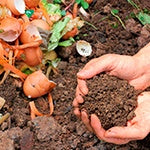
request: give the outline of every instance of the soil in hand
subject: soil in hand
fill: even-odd
[[[134,87],[130,86],[126,80],[123,80],[113,76],[108,75],[104,73],[96,76],[91,79],[87,80],[87,85],[89,89],[89,93],[84,98],[84,102],[85,103],[81,104],[80,109],[85,109],[89,115],[94,113],[98,116],[104,129],[108,129],[114,126],[125,126],[128,120],[131,120],[135,115],[134,111],[137,105],[137,96],[139,95],[140,91],[135,90]]]

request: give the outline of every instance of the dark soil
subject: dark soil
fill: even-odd
[[[105,74],[101,74],[98,76],[96,76],[91,79],[87,80],[87,84],[89,91],[89,92],[84,98],[85,102],[81,105],[80,109],[85,109],[88,113],[89,114],[96,114],[99,118],[102,124],[102,125],[106,130],[114,126],[126,126],[127,121],[132,119],[135,115],[134,111],[137,105],[137,96],[139,95],[139,91],[135,91],[133,87],[129,85],[127,81],[119,79],[119,78]]]
[[[84,27],[80,30],[80,34],[75,38],[88,41],[92,45],[93,51],[91,55],[86,58],[81,56],[77,53],[74,45],[65,49],[60,48],[56,50],[61,61],[58,67],[58,74],[51,74],[49,78],[57,83],[56,88],[51,92],[54,102],[54,114],[50,117],[37,117],[31,121],[30,117],[29,102],[30,100],[25,97],[22,91],[21,81],[10,77],[8,77],[4,84],[0,86],[0,96],[6,99],[6,103],[0,111],[1,114],[10,113],[10,118],[0,126],[0,150],[42,150],[40,149],[47,150],[109,150],[113,149],[118,150],[150,150],[150,136],[147,136],[144,140],[134,141],[124,145],[115,145],[101,141],[93,134],[88,131],[83,124],[73,113],[72,102],[75,96],[75,90],[77,85],[76,78],[76,74],[87,62],[93,58],[101,56],[104,54],[113,53],[128,55],[133,55],[138,52],[141,47],[150,42],[150,32],[148,27],[142,26],[138,20],[130,17],[130,13],[134,11],[134,9],[127,1],[119,0],[95,0],[88,10],[87,10],[90,15],[90,19],[87,19],[80,14],[87,22]],[[35,99],[37,108],[41,108],[41,112],[48,113],[47,94],[41,98]],[[120,18],[124,21],[127,29],[125,30],[117,19],[110,14],[110,8],[118,9]],[[135,0],[140,4],[141,8],[149,8],[150,4],[150,0]],[[118,24],[117,28],[112,27],[114,23]]]

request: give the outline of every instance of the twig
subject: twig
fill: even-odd
[[[64,9],[66,11],[74,4],[75,0],[71,0],[73,1]]]
[[[6,120],[9,118],[10,114],[11,113],[6,113],[5,115],[0,118],[0,124],[1,124]]]

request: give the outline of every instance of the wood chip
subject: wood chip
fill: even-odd
[[[5,103],[5,99],[1,97],[0,98],[0,110],[1,110]]]

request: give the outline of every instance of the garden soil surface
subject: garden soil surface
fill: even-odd
[[[88,131],[82,122],[74,115],[73,111],[72,102],[75,96],[75,90],[77,85],[76,74],[89,60],[103,55],[104,54],[112,53],[126,55],[133,55],[139,51],[143,46],[150,42],[150,29],[146,26],[142,26],[138,20],[129,16],[135,10],[127,1],[119,0],[94,0],[88,11],[90,18],[88,19],[81,15],[82,19],[86,20],[85,25],[80,30],[80,34],[75,39],[85,40],[91,44],[93,51],[89,57],[83,57],[78,54],[74,45],[67,48],[60,48],[56,49],[58,56],[61,60],[58,67],[58,72],[50,74],[50,79],[56,82],[57,86],[53,90],[51,94],[53,98],[54,106],[54,111],[52,115],[48,117],[47,116],[37,117],[33,120],[30,119],[30,115],[29,102],[32,101],[24,95],[22,89],[22,84],[20,81],[9,76],[4,84],[0,85],[0,96],[6,99],[6,103],[0,111],[1,114],[10,113],[10,117],[0,126],[0,150],[73,150],[113,150],[111,149],[120,150],[150,150],[150,137],[149,135],[143,140],[129,142],[128,144],[120,145],[111,144],[100,140],[92,133]],[[46,95],[37,99],[33,99],[37,107],[42,113],[47,114],[49,113],[49,106],[47,102],[47,95]],[[110,10],[113,8],[118,9],[120,18],[122,19],[126,26],[126,31],[119,22],[115,17],[111,15]],[[138,5],[142,8],[150,9],[150,0],[138,0]],[[133,90],[129,93],[130,90],[126,92],[132,95]]]

